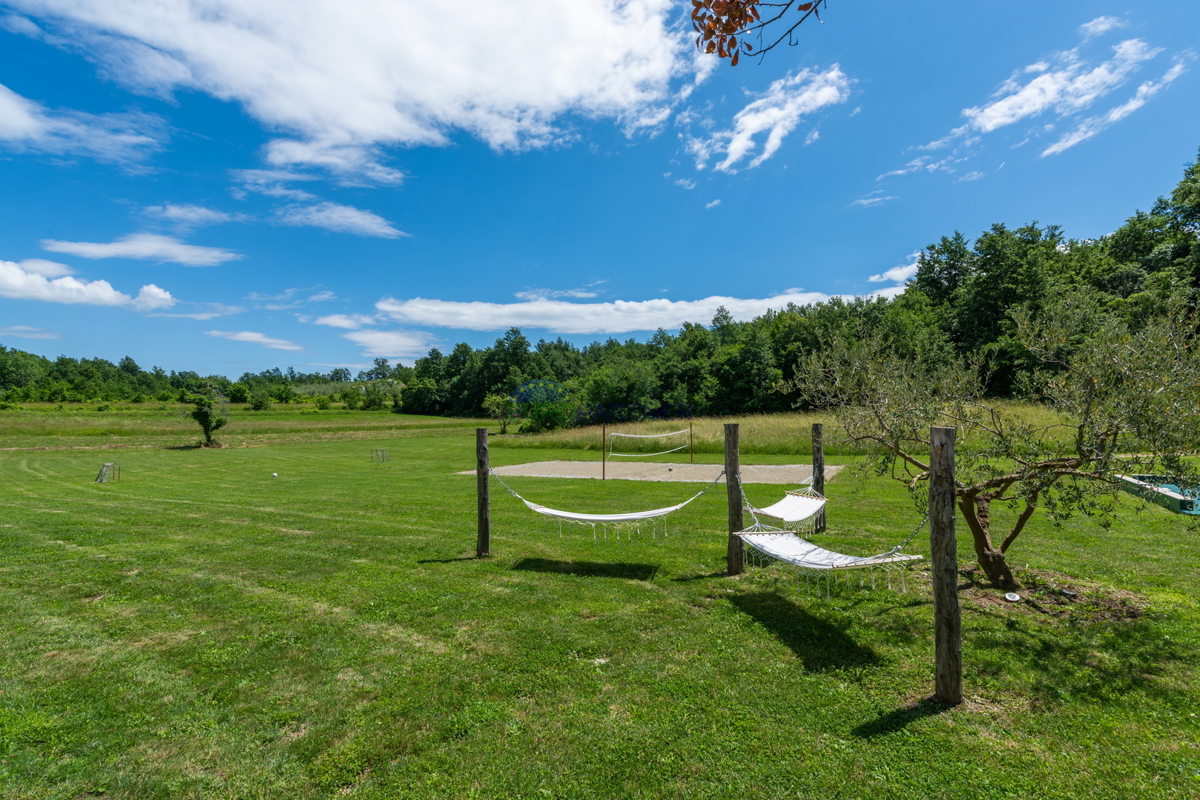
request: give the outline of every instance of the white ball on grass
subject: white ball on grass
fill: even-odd
[[[276,473],[272,473],[272,477],[278,477],[278,474]]]

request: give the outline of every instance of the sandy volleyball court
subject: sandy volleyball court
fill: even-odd
[[[723,469],[722,465],[708,464],[674,464],[639,462],[634,463],[610,461],[607,465],[607,479],[651,481],[668,481],[706,483],[715,479]],[[577,461],[556,460],[492,468],[500,476],[600,479],[603,464],[598,461]],[[812,466],[806,464],[788,465],[743,465],[741,467],[742,479],[746,483],[798,485],[812,475]],[[827,482],[843,467],[826,465],[825,472]],[[458,474],[475,474],[473,469]]]

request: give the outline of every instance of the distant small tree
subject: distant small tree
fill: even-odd
[[[249,406],[251,410],[260,411],[264,411],[270,409],[272,405],[272,399],[265,387],[259,387],[252,391],[249,396]]]
[[[197,395],[192,398],[195,406],[190,416],[201,426],[205,438],[204,446],[211,446],[215,444],[212,433],[228,424],[228,418],[215,408],[213,399],[203,395]]]
[[[511,396],[502,394],[491,394],[486,396],[483,405],[485,413],[488,417],[496,419],[500,426],[502,435],[506,434],[508,425],[516,411],[517,403]]]

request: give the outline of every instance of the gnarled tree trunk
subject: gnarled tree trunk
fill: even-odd
[[[978,562],[993,585],[1005,590],[1010,590],[1017,587],[1002,550],[994,546],[990,537],[990,496],[986,494],[967,494],[959,496],[959,507],[971,532]]]

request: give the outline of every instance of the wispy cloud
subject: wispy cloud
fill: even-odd
[[[352,330],[357,330],[365,326],[376,324],[376,320],[373,316],[357,314],[335,314],[317,318],[313,320],[313,324],[322,325]]]
[[[168,202],[157,206],[149,206],[143,209],[143,213],[152,218],[174,224],[177,228],[188,230],[203,226],[245,220],[246,216],[239,214],[232,214],[193,204],[175,204]]]
[[[1110,16],[1100,16],[1080,26],[1079,31],[1086,41],[1104,34],[1111,30],[1126,27],[1128,23],[1116,17]]]
[[[190,266],[212,266],[243,258],[241,254],[225,249],[187,244],[174,237],[145,233],[136,233],[110,243],[75,242],[56,240],[42,240],[41,244],[45,250],[70,254],[89,259],[123,258],[169,262]]]
[[[147,316],[174,318],[182,318],[205,321],[224,316],[228,316],[245,312],[246,308],[218,303],[183,303],[184,307],[198,308],[198,311],[188,312],[160,313],[151,314]]]
[[[598,296],[600,292],[592,290],[596,287],[606,283],[607,279],[593,281],[580,288],[560,290],[528,288],[522,291],[514,293],[515,298],[526,300],[533,300],[563,298],[563,297],[579,299],[593,298]]]
[[[963,175],[957,179],[957,182],[969,182],[978,180],[986,177],[984,172],[979,171],[972,171]]]
[[[5,86],[0,85],[0,145],[10,150],[39,152],[67,156],[84,156],[107,162],[129,163],[141,161],[161,147],[165,139],[166,126],[160,117],[137,113],[94,115],[68,110],[50,110],[17,94]]]
[[[675,185],[677,185],[689,190],[696,188],[697,184],[695,180],[689,179],[683,178],[685,179],[679,179],[674,181]]]
[[[337,296],[334,292],[328,290],[324,290],[313,295],[307,298],[307,302],[324,302],[338,299]]]
[[[871,207],[879,205],[889,201],[897,199],[898,197],[883,195],[883,189],[878,189],[852,202],[851,205],[855,205],[863,207]]]
[[[721,205],[721,199],[715,199],[704,205],[706,209],[711,209]]]
[[[277,210],[275,220],[283,225],[315,227],[337,232],[369,237],[388,238],[389,239],[412,236],[395,228],[386,220],[372,212],[331,202],[324,202],[314,205],[293,205]]]
[[[685,137],[686,148],[695,157],[697,169],[704,169],[709,160],[723,153],[725,157],[713,167],[718,171],[735,172],[738,164],[749,157],[748,168],[758,167],[778,151],[784,140],[806,116],[827,107],[845,102],[850,96],[851,81],[836,64],[824,71],[806,69],[773,82],[768,90],[734,115],[732,128],[716,131],[704,138]],[[761,147],[755,137],[767,134]]]
[[[377,330],[363,330],[342,334],[343,338],[354,342],[363,348],[363,355],[367,357],[414,358],[424,356],[432,346],[437,345],[438,339],[430,334],[422,331],[400,330],[381,331]]]
[[[47,340],[58,340],[63,338],[61,333],[57,332],[28,326],[18,325],[14,326],[0,327],[0,337],[6,337]]]
[[[75,270],[67,265],[44,259],[24,259],[17,265],[26,272],[50,278],[54,278],[76,274]]]
[[[204,332],[207,335],[242,342],[257,344],[268,348],[291,351],[301,351],[303,347],[293,342],[287,340],[269,337],[259,332],[247,331],[234,332],[213,330]]]

